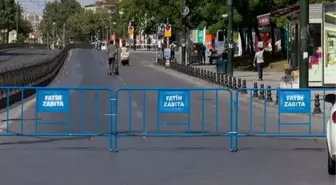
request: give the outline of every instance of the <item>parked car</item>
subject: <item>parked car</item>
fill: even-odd
[[[330,112],[330,116],[327,122],[326,129],[327,146],[328,154],[328,173],[331,175],[335,175],[336,171],[335,165],[336,155],[336,94],[327,94],[325,97],[324,101],[332,104],[332,106]]]

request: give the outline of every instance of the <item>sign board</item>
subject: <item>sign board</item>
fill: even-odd
[[[37,96],[36,101],[37,105],[37,111],[40,112],[68,112],[69,110],[69,91],[67,90],[53,89],[45,89],[41,90],[37,90]]]
[[[270,25],[270,14],[268,14],[270,13],[258,16],[257,17],[258,22],[258,26],[266,26]]]
[[[166,24],[165,27],[164,37],[171,37],[171,25],[170,24]]]
[[[201,43],[202,44],[204,40],[204,30],[202,29],[198,29],[197,32],[197,43]]]
[[[164,57],[167,59],[169,59],[171,55],[171,49],[169,48],[165,48],[164,51]]]
[[[183,16],[187,16],[190,12],[189,8],[186,6],[182,8],[181,13]]]
[[[158,98],[159,96],[158,104],[158,108],[160,113],[188,113],[190,110],[190,92],[188,91],[180,91],[172,90],[169,90],[165,91],[159,91],[159,93]]]
[[[134,33],[134,27],[133,26],[129,26],[128,29],[128,33],[129,35],[133,35]]]
[[[309,90],[280,90],[279,93],[279,112],[282,113],[310,113],[311,111],[311,91]]]

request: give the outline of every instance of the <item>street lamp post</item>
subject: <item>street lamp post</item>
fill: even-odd
[[[227,72],[229,76],[233,76],[233,5],[232,1],[234,0],[229,0],[227,1],[228,23],[227,33],[228,47],[228,59]]]
[[[52,43],[53,45],[53,49],[55,49],[55,37],[56,39],[55,32],[55,24],[57,23],[53,22],[53,29],[52,27],[53,31],[53,39]]]
[[[308,35],[309,14],[309,5],[308,0],[300,0],[300,51],[300,55],[299,60],[300,58],[299,67],[299,84],[300,88],[308,88],[308,40],[309,40]]]
[[[65,46],[65,24],[63,24],[63,39],[62,37],[63,43],[63,49]]]
[[[18,31],[19,25],[19,5],[18,0],[16,0],[16,33],[17,37],[16,40],[18,40],[18,36],[19,30]]]
[[[183,36],[182,43],[182,52],[181,50],[182,56],[182,64],[185,65],[186,61],[186,41],[187,43],[186,39],[187,41],[186,36],[186,15],[183,15],[182,20],[182,26],[183,24],[182,33],[182,38]],[[184,0],[184,8],[186,5],[186,0]]]

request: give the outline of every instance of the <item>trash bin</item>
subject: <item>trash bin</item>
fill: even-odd
[[[224,74],[224,75],[227,74],[227,60],[218,59],[217,61],[216,59],[216,63],[217,73]]]

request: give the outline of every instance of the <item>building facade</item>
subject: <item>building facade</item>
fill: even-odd
[[[87,10],[90,10],[95,11],[99,8],[108,8],[113,10],[120,1],[121,0],[95,0],[97,1],[93,4],[86,5],[84,8]]]
[[[39,29],[38,31],[39,25],[42,19],[42,15],[40,15],[36,13],[23,13],[23,19],[29,21],[31,23],[33,31],[30,35],[29,38],[35,41],[38,41],[42,39],[39,39]]]

